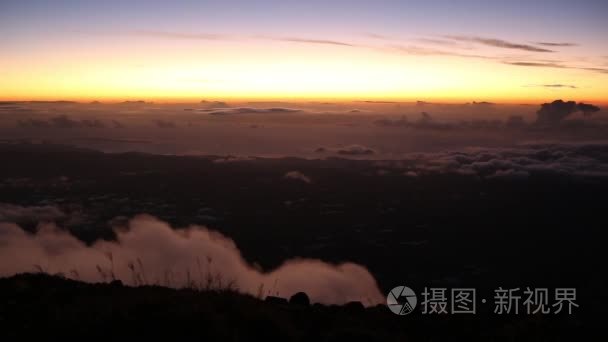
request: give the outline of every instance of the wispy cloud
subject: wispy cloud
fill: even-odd
[[[608,70],[607,68],[603,68],[587,67],[582,67],[584,68],[579,68],[577,69],[591,71],[602,73],[605,74],[608,74]]]
[[[425,44],[436,45],[448,48],[454,48],[465,49],[469,50],[473,48],[472,47],[450,39],[432,38],[427,37],[414,39],[402,39],[385,35],[373,33],[364,33],[363,36],[369,38],[379,40],[390,41],[396,43],[400,43],[413,42]]]
[[[604,74],[608,74],[608,69],[604,68],[590,67],[585,67],[566,65],[557,63],[541,62],[529,62],[525,61],[519,62],[504,61],[501,63],[514,66],[531,67],[554,68],[564,69],[568,69],[589,71],[596,72]]]
[[[174,39],[185,40],[223,40],[232,39],[232,37],[227,35],[214,33],[195,33],[173,32],[164,31],[142,30],[136,30],[131,33],[136,35],[154,38]]]
[[[501,39],[470,36],[459,36],[447,35],[449,36],[444,36],[445,38],[457,41],[470,42],[476,43],[488,46],[509,49],[514,49],[532,52],[553,52],[555,51],[542,48],[531,45],[515,43],[506,41]]]
[[[357,45],[351,43],[333,40],[317,39],[313,39],[297,37],[267,37],[268,39],[280,41],[291,42],[295,43],[316,44],[329,45],[346,46],[353,47]]]
[[[181,40],[225,40],[248,39],[257,39],[279,41],[308,44],[314,44],[331,45],[353,47],[357,45],[347,42],[334,40],[297,37],[265,36],[244,36],[240,37],[223,34],[206,32],[200,33],[176,32],[167,31],[145,30],[136,30],[130,32],[132,34],[144,37]]]
[[[461,53],[450,51],[443,50],[432,48],[423,47],[412,45],[392,45],[388,47],[401,53],[412,55],[425,56],[451,56],[467,58],[488,59],[497,59],[494,57],[482,55]]]
[[[418,42],[442,46],[444,48],[437,48],[414,45],[393,44],[382,47],[362,45],[340,40],[289,36],[257,36],[253,35],[241,37],[218,33],[200,32],[196,33],[184,32],[149,30],[136,30],[129,33],[140,36],[163,39],[212,41],[224,40],[255,39],[305,44],[328,45],[348,47],[360,47],[419,56],[451,56],[455,57],[493,60],[509,65],[525,67],[537,67],[582,70],[608,74],[608,69],[595,67],[584,67],[570,66],[556,60],[541,60],[537,59],[531,60],[523,56],[517,57],[492,56],[454,51],[454,48],[461,49],[472,49],[471,47],[463,46],[459,42],[475,43],[495,47],[533,52],[555,52],[555,51],[531,45],[514,43],[500,39],[479,37],[475,36],[447,35],[437,38],[424,38],[416,39]],[[565,42],[536,42],[535,44],[545,46],[575,46],[578,44]],[[371,33],[365,33],[368,37],[381,40],[396,41],[392,37]],[[608,56],[601,56],[607,59]]]
[[[535,84],[531,85],[527,85],[524,87],[535,87],[548,88],[557,89],[561,88],[578,89],[578,87],[574,85],[562,84],[539,84],[533,85]]]
[[[534,44],[543,46],[554,47],[572,47],[580,45],[575,43],[561,42],[534,42]]]
[[[420,38],[416,40],[422,43],[424,43],[438,45],[452,47],[456,47],[460,48],[465,47],[459,43],[452,40],[443,39],[427,38]]]
[[[535,67],[556,68],[567,68],[569,67],[560,64],[554,63],[533,62],[502,62],[505,64],[516,66]]]
[[[381,34],[373,33],[371,33],[367,32],[369,33],[363,33],[362,35],[366,37],[375,39],[384,40],[397,40],[393,37]]]

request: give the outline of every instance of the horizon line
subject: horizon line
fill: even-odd
[[[134,98],[114,99],[100,98],[74,99],[70,98],[66,99],[47,98],[31,99],[16,99],[12,98],[0,99],[0,105],[10,103],[54,104],[81,104],[85,105],[96,104],[105,104],[109,105],[142,103],[143,104],[177,105],[180,104],[200,104],[206,102],[251,103],[285,102],[306,103],[312,104],[317,103],[331,104],[350,103],[359,103],[371,105],[375,104],[380,105],[401,104],[450,105],[483,104],[492,105],[539,105],[559,100],[590,103],[602,106],[608,106],[608,100],[578,99],[572,99],[568,97],[561,97],[557,96],[543,100],[512,100],[508,101],[480,100],[459,101],[453,100],[422,100],[400,99],[386,98],[388,99],[369,98],[365,99],[337,98],[292,98],[288,97],[278,98],[214,98],[200,99],[158,98]]]

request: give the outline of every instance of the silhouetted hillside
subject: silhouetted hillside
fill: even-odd
[[[0,326],[7,341],[36,336],[50,339],[83,338],[135,339],[192,337],[202,341],[427,341],[435,340],[504,341],[566,341],[578,338],[589,332],[575,319],[566,319],[562,316],[514,316],[498,319],[485,316],[461,316],[425,317],[418,315],[398,316],[391,313],[383,306],[365,309],[355,303],[339,306],[305,305],[276,301],[270,302],[228,291],[210,291],[176,290],[160,287],[127,287],[120,284],[89,284],[41,274],[24,274],[0,279]]]

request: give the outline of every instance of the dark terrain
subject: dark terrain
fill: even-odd
[[[567,341],[594,335],[577,319],[556,316],[535,316],[492,318],[488,315],[428,317],[418,315],[398,316],[390,313],[384,305],[366,309],[356,305],[335,306],[311,305],[292,303],[272,303],[232,292],[199,292],[186,289],[180,290],[148,286],[135,288],[111,284],[88,284],[45,275],[20,275],[15,277],[0,279],[0,325],[5,339],[14,340],[30,337],[55,338],[106,338],[113,339],[176,338],[189,336],[196,340],[207,341],[424,341],[446,340],[499,341]]]
[[[408,285],[419,293],[425,287],[475,287],[479,298],[492,298],[492,291],[498,287],[577,288],[579,308],[571,315],[495,316],[489,303],[475,316],[396,316],[382,308],[361,310],[316,306],[306,308],[264,303],[252,297],[231,293],[199,292],[148,287],[134,288],[87,284],[41,276],[25,276],[1,280],[0,321],[8,335],[64,333],[81,336],[106,335],[115,337],[195,334],[202,339],[252,340],[256,337],[278,340],[344,339],[369,337],[373,340],[451,338],[474,335],[481,340],[520,340],[525,335],[531,340],[567,340],[598,327],[606,300],[606,212],[608,200],[608,182],[603,178],[585,178],[562,175],[532,175],[524,180],[497,180],[443,172],[404,178],[403,171],[384,166],[380,176],[378,162],[332,158],[321,160],[256,158],[217,163],[218,157],[187,157],[150,155],[137,153],[109,154],[63,146],[39,144],[0,144],[0,202],[24,206],[54,205],[81,219],[57,223],[85,242],[114,238],[109,222],[145,212],[180,227],[199,223],[233,238],[247,260],[269,270],[294,257],[316,258],[331,262],[351,261],[367,266],[385,293],[397,285]],[[313,179],[312,183],[283,179],[287,172],[296,170]],[[16,222],[26,229],[34,230],[37,222]],[[127,330],[128,334],[116,336],[115,332]]]

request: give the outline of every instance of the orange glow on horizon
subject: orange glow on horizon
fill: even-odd
[[[1,100],[60,100],[121,102],[127,100],[142,100],[160,102],[198,102],[203,99],[214,99],[230,101],[273,100],[313,101],[318,100],[338,100],[342,101],[365,100],[410,102],[421,101],[448,103],[483,101],[511,104],[529,103],[536,104],[560,98],[604,104],[608,102],[608,75],[585,70],[526,67],[509,65],[491,60],[465,58],[457,56],[421,56],[396,53],[382,49],[356,48],[337,46],[303,46],[279,42],[262,44],[221,42],[202,47],[189,45],[181,42],[172,42],[171,50],[162,45],[143,44],[135,49],[125,42],[91,51],[68,46],[47,53],[43,59],[37,58],[22,59],[8,58],[0,84]],[[576,87],[548,88],[542,86],[559,83],[576,84]]]

